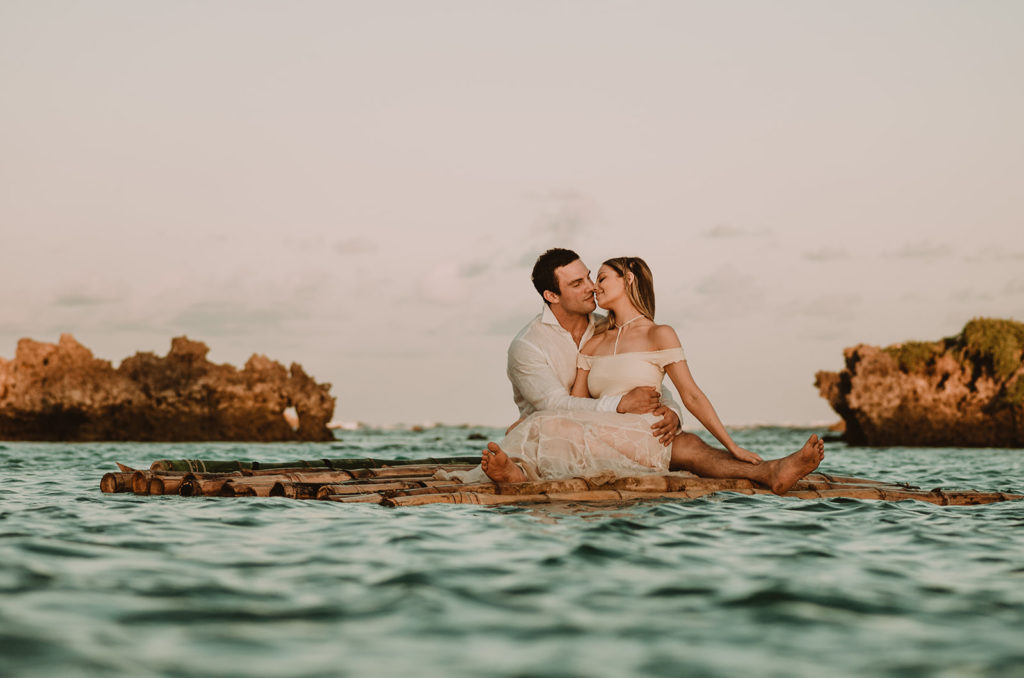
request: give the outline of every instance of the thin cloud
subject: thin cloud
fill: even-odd
[[[415,297],[419,300],[442,305],[452,305],[464,302],[474,290],[476,285],[473,280],[485,274],[494,267],[491,259],[478,259],[473,261],[463,262],[447,261],[434,265],[419,278]]]
[[[445,262],[436,265],[429,270],[419,279],[418,290],[419,296],[422,301],[439,305],[450,306],[456,305],[466,300],[470,291],[470,287],[460,269],[459,265],[453,262]]]
[[[111,303],[111,300],[101,297],[85,294],[70,293],[59,295],[53,300],[53,305],[60,307],[81,307],[96,306]]]
[[[266,308],[248,307],[235,302],[213,301],[203,301],[189,305],[174,317],[168,325],[202,336],[229,336],[254,334],[281,327],[293,314],[290,309],[274,307]]]
[[[552,240],[569,242],[586,233],[598,217],[595,202],[585,195],[575,191],[553,191],[540,197],[539,213],[534,226],[534,232]]]
[[[1009,250],[1003,247],[989,246],[971,255],[965,256],[963,260],[971,262],[979,261],[987,263],[996,262],[1024,262],[1024,251],[1016,250]]]
[[[953,290],[950,294],[950,298],[956,302],[965,303],[971,303],[991,301],[993,297],[991,293],[977,290],[973,288],[960,288]]]
[[[704,296],[714,298],[740,298],[760,292],[753,277],[737,273],[731,268],[718,270],[699,281],[694,288],[697,293]]]
[[[285,240],[286,246],[290,249],[301,252],[314,252],[322,250],[327,247],[327,242],[323,236],[309,236],[311,237],[289,238]]]
[[[922,241],[915,243],[908,243],[898,250],[887,253],[888,257],[893,258],[911,260],[919,260],[924,261],[942,259],[950,256],[953,251],[949,245],[930,241]]]
[[[754,230],[741,228],[726,224],[719,224],[702,232],[700,236],[711,239],[745,238],[758,237],[765,237],[771,235],[771,231],[767,229]]]
[[[348,256],[362,255],[375,253],[378,249],[378,245],[374,242],[362,237],[356,237],[337,241],[333,247],[334,251],[341,255]]]
[[[1024,279],[1016,279],[1007,283],[1003,291],[1004,294],[1009,295],[1024,295]]]
[[[793,304],[790,308],[790,315],[815,318],[845,318],[854,310],[858,308],[863,300],[862,296],[857,294],[843,294],[832,294],[822,295],[805,302]]]
[[[485,333],[494,336],[506,337],[510,340],[534,317],[525,313],[521,315],[507,315],[494,320],[485,327]]]
[[[720,319],[755,312],[762,304],[764,293],[757,283],[755,278],[739,273],[730,267],[724,267],[699,280],[693,287],[693,293],[689,300],[678,299],[676,304],[685,309],[685,316],[690,319]]]
[[[585,194],[570,189],[529,195],[525,198],[531,203],[530,208],[535,214],[529,227],[523,229],[523,233],[514,239],[515,245],[498,247],[493,254],[492,261],[501,262],[501,267],[504,271],[531,269],[539,255],[553,247],[568,248],[580,252],[597,225],[601,222],[600,211],[596,202]]]
[[[460,276],[466,279],[469,279],[477,277],[485,273],[491,267],[491,263],[488,261],[477,261],[467,263],[460,266],[458,272]]]
[[[845,260],[851,258],[847,249],[842,247],[824,247],[819,249],[804,252],[802,256],[806,260],[818,263],[826,263]]]

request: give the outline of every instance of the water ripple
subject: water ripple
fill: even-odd
[[[479,447],[463,428],[423,432],[346,432],[328,453],[320,445],[3,444],[0,455],[0,676],[314,676],[409,675],[478,676],[820,676],[826,660],[829,675],[1024,675],[1019,636],[1024,617],[1024,505],[941,507],[909,501],[890,503],[851,499],[805,500],[723,493],[691,501],[657,501],[598,506],[488,507],[433,505],[407,510],[278,499],[223,499],[102,495],[98,478],[117,461],[143,468],[156,458],[234,457],[273,460],[304,457],[469,455]],[[828,472],[945,487],[1022,488],[1024,455],[1012,450],[867,450],[837,445],[829,452]],[[809,432],[785,429],[737,431],[740,443],[775,457],[800,444]]]

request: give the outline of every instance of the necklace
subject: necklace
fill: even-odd
[[[613,355],[617,355],[617,349],[618,343],[622,333],[623,328],[634,321],[642,317],[644,317],[643,314],[638,314],[629,320],[623,323],[617,327],[618,331],[616,335],[615,342],[613,348]]]

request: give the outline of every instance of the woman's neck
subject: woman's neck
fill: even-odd
[[[615,325],[620,327],[625,323],[634,319],[642,314],[627,300],[623,299],[622,301],[615,304],[608,309],[615,316]]]

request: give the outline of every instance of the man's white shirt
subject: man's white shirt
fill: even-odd
[[[539,410],[583,410],[615,412],[623,395],[611,395],[595,399],[570,396],[569,392],[576,376],[578,350],[594,335],[598,318],[591,313],[588,324],[578,347],[570,333],[561,326],[549,307],[545,304],[542,312],[527,324],[512,341],[508,350],[507,374],[513,386],[514,400],[523,418]],[[662,402],[681,416],[680,410],[667,388],[662,385]]]

